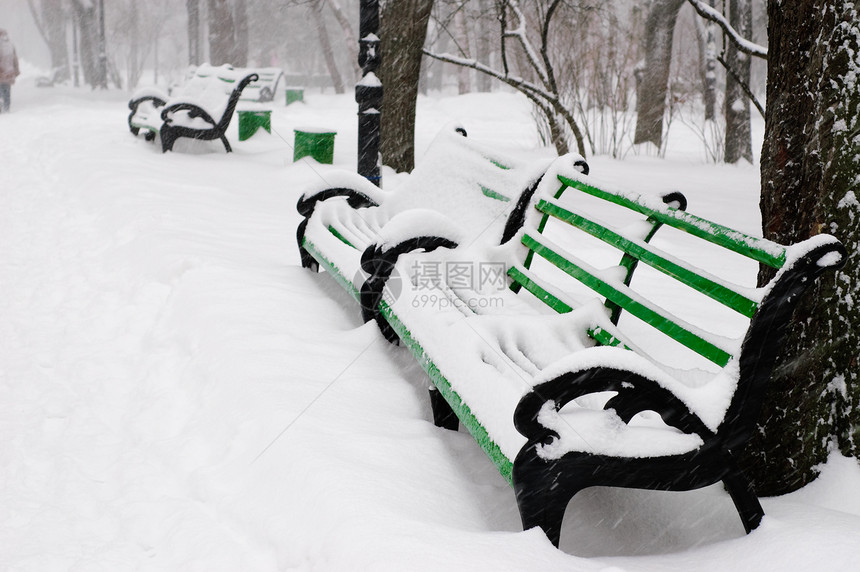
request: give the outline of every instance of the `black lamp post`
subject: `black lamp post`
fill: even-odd
[[[379,152],[381,129],[381,119],[383,88],[376,71],[381,61],[378,32],[379,24],[379,0],[361,0],[360,6],[359,53],[358,62],[362,69],[362,78],[355,87],[355,95],[358,106],[358,173],[377,185],[381,187],[381,176]]]

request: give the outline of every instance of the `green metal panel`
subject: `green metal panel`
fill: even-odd
[[[615,246],[624,252],[682,283],[687,285],[747,317],[752,317],[758,307],[757,303],[738,293],[724,286],[698,274],[686,267],[673,262],[655,253],[648,248],[624,238],[612,230],[557,205],[541,200],[536,207],[539,211],[550,215],[582,230],[608,244]]]
[[[722,367],[726,365],[732,356],[727,352],[681,326],[649,306],[636,300],[622,290],[618,289],[561,256],[529,235],[523,235],[523,244],[548,261],[602,296],[621,306],[629,313],[637,317],[700,355]]]

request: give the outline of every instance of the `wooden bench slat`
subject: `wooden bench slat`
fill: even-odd
[[[436,387],[440,391],[463,425],[469,432],[494,464],[508,484],[512,485],[513,462],[504,453],[481,422],[476,418],[471,409],[463,400],[420,343],[403,323],[387,302],[383,299],[380,303],[380,311],[382,315],[397,333],[405,346],[413,355]]]
[[[534,278],[515,266],[511,266],[508,271],[508,274],[515,282],[523,287],[548,306],[559,313],[567,313],[573,310],[573,307],[550,292],[538,283]]]
[[[329,225],[328,228],[331,233],[342,242],[348,246],[353,248],[357,248],[346,238],[336,229],[331,225]]]
[[[751,236],[685,212],[668,207],[664,210],[653,209],[644,203],[631,198],[630,193],[624,195],[597,188],[582,182],[559,175],[558,178],[563,186],[578,190],[648,216],[662,223],[683,231],[777,269],[781,268],[785,263],[786,259],[785,247],[768,240]]]
[[[669,276],[747,317],[752,317],[758,306],[756,302],[718,282],[691,270],[680,261],[671,261],[665,253],[658,253],[658,249],[633,241],[600,224],[556,204],[541,200],[536,206],[537,210],[578,228]]]
[[[519,284],[552,309],[561,314],[573,311],[574,307],[549,291],[546,287],[542,286],[533,274],[525,269],[513,266],[508,269],[508,274],[515,282]],[[589,328],[586,333],[600,345],[613,347],[623,345],[622,341],[599,326],[594,328]],[[629,349],[626,345],[622,346]]]
[[[529,234],[525,234],[521,243],[558,268],[587,286],[603,297],[621,306],[628,312],[705,358],[722,367],[730,361],[732,354],[694,333],[678,318],[667,316],[665,311],[661,312],[654,308],[626,286],[620,285],[616,287],[597,277],[593,269],[586,270],[587,264],[566,253],[562,255],[557,252],[558,247],[550,248]]]
[[[505,202],[510,202],[510,198],[495,191],[483,185],[479,185],[483,194],[488,197],[494,199]]]

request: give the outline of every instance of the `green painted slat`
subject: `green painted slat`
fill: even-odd
[[[537,229],[537,233],[543,233],[550,215],[544,214],[538,224]],[[526,255],[523,265],[527,270],[530,266],[533,259],[534,253],[530,250]],[[558,199],[562,196],[568,185],[563,184],[556,193],[553,198]],[[517,292],[516,288],[513,292]]]
[[[629,313],[637,317],[705,358],[722,367],[726,365],[732,356],[727,352],[681,326],[650,307],[640,302],[561,256],[529,235],[524,235],[522,240],[523,244],[548,261],[602,296],[621,306]]]
[[[508,275],[514,280],[525,288],[548,306],[560,314],[570,312],[574,309],[568,304],[552,294],[514,266],[508,270]],[[589,329],[586,333],[601,345],[608,346],[615,346],[622,345],[621,341],[605,330],[599,327]],[[627,346],[623,346],[628,350]]]
[[[317,248],[315,244],[305,237],[302,244],[303,248],[324,268],[331,274],[334,278],[356,301],[360,301],[360,293],[350,279],[346,278],[337,266],[326,258]]]
[[[379,304],[380,311],[427,374],[454,411],[462,424],[467,429],[507,482],[512,486],[512,474],[513,464],[492,439],[486,429],[474,415],[468,405],[464,403],[450,383],[437,366],[387,303],[383,300]]]
[[[483,185],[479,185],[483,194],[488,197],[494,199],[504,202],[509,202],[511,199]]]
[[[353,248],[357,248],[352,244],[340,233],[333,226],[329,225],[328,230],[337,238],[342,242],[347,245]]]
[[[667,207],[666,211],[656,210],[631,198],[597,188],[580,181],[559,175],[558,178],[563,186],[570,187],[649,216],[660,222],[668,225],[778,269],[784,265],[786,260],[785,248],[773,242],[751,236],[685,212]]]
[[[599,239],[617,248],[682,283],[687,285],[747,317],[752,317],[758,307],[757,303],[723,285],[698,274],[655,253],[651,250],[627,239],[613,231],[595,222],[552,203],[542,200],[535,207],[540,211],[578,228]]]
[[[598,326],[597,328],[589,329],[587,333],[591,337],[601,345],[614,347],[619,346],[629,349],[627,346],[623,345],[622,341]]]
[[[524,287],[536,297],[548,306],[559,313],[566,313],[572,311],[572,307],[546,290],[515,267],[510,267],[507,274],[517,283]]]

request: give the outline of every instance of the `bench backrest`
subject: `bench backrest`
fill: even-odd
[[[558,313],[571,311],[577,304],[568,294],[565,286],[550,282],[532,267],[538,258],[604,299],[616,322],[621,311],[636,318],[652,332],[660,332],[655,338],[669,338],[721,369],[738,357],[740,368],[738,388],[724,418],[732,421],[720,427],[730,441],[744,441],[752,429],[777,352],[800,290],[805,289],[815,276],[827,268],[820,260],[842,247],[830,236],[803,256],[789,257],[789,248],[771,241],[751,236],[633,193],[601,189],[580,178],[559,175],[557,192],[537,197],[533,207],[540,213],[521,234],[522,245],[527,249],[524,262],[508,269],[516,288],[524,288]],[[640,261],[676,284],[705,296],[744,320],[743,343],[716,335],[686,321],[631,287],[632,270]],[[783,271],[765,288],[747,288],[683,260],[648,243],[659,225],[671,227],[700,242],[710,244],[749,260]],[[596,268],[580,257],[577,240],[572,247],[558,244],[544,235],[550,221],[573,227],[616,250],[621,256],[622,273]],[[578,207],[586,195],[643,216],[649,224],[633,231],[604,222]],[[601,345],[629,344],[596,327],[589,334]],[[576,197],[568,196],[564,202],[560,200],[565,191],[577,193]]]
[[[268,102],[273,100],[278,88],[280,81],[284,76],[283,71],[279,68],[249,68],[242,71],[246,73],[255,73],[259,76],[258,79],[250,83],[245,89],[242,94],[241,100],[245,101]]]
[[[214,131],[223,133],[229,123],[243,90],[252,82],[257,79],[256,74],[250,74],[243,70],[235,70],[227,65],[215,67],[207,64],[201,64],[196,70],[193,76],[180,91],[174,93],[168,101],[162,113],[162,118],[173,109],[189,109],[193,107],[201,109],[207,113],[215,124]]]
[[[233,92],[244,76],[227,65],[217,67],[206,64],[200,64],[196,69],[185,85],[173,92],[167,104],[171,105],[175,102],[187,102],[192,103],[206,110],[216,121],[223,116],[224,112],[228,105],[229,97]]]

